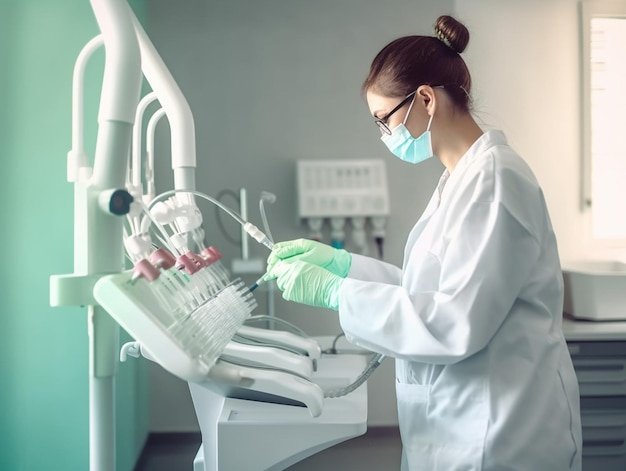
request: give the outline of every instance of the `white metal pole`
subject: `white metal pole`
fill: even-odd
[[[102,192],[125,187],[135,111],[139,100],[142,77],[140,52],[132,19],[134,15],[126,0],[91,0],[91,4],[104,41],[106,54],[104,74],[98,118],[98,131],[92,176],[84,188],[82,196],[85,201],[77,202],[76,223],[78,227],[76,233],[84,236],[74,242],[81,247],[75,253],[79,258],[80,270],[88,274],[104,274],[122,271],[124,267],[122,232],[122,218],[104,211],[99,203],[99,197]],[[90,471],[111,471],[115,469],[115,399],[114,390],[117,359],[119,327],[102,307],[94,305],[88,307],[90,386]]]

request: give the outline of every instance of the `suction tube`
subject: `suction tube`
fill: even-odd
[[[142,187],[141,174],[141,169],[142,149],[141,145],[142,137],[142,125],[144,113],[150,104],[157,99],[156,93],[152,92],[145,96],[140,100],[136,110],[135,120],[133,128],[133,134],[131,160],[131,181],[133,185],[138,188]]]
[[[381,354],[376,354],[370,361],[363,373],[350,385],[339,389],[324,391],[324,397],[329,398],[336,398],[344,396],[354,391],[364,383],[380,365],[385,358],[385,356]]]
[[[68,155],[67,178],[68,182],[77,182],[80,168],[89,167],[89,162],[84,147],[84,96],[83,98],[84,90],[85,70],[88,61],[96,50],[104,44],[104,39],[102,35],[98,35],[88,42],[81,51],[76,61],[73,74],[72,99],[72,147]]]

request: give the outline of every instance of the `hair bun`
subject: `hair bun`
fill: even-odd
[[[469,41],[469,32],[464,25],[452,17],[447,15],[437,18],[434,28],[437,38],[443,42],[444,44],[455,52],[461,54],[465,49]]]

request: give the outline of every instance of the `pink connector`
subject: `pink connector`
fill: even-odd
[[[141,259],[134,265],[132,279],[135,280],[142,277],[151,282],[155,280],[159,277],[160,273],[159,269],[146,259]]]
[[[208,266],[220,260],[222,257],[221,253],[215,246],[211,246],[202,250],[201,254],[207,265]]]
[[[176,259],[170,252],[163,248],[159,248],[153,252],[150,256],[150,261],[157,267],[166,270],[176,265]]]
[[[207,266],[207,264],[203,258],[196,254],[192,251],[188,251],[187,253],[182,255],[178,257],[176,266],[180,270],[184,270],[188,275],[192,275],[203,268]]]

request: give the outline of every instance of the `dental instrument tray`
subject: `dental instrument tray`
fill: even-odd
[[[142,348],[158,363],[171,373],[187,381],[203,381],[231,338],[256,306],[256,302],[242,280],[236,280],[229,284],[190,312],[179,313],[171,310],[170,306],[164,305],[161,298],[155,295],[155,281],[150,282],[144,278],[135,278],[131,270],[122,273],[104,276],[94,286],[94,297],[127,332],[142,344]]]
[[[190,313],[185,314],[173,312],[156,293],[154,281],[134,277],[132,270],[122,273],[104,276],[94,286],[94,297],[119,325],[140,343],[143,354],[180,379],[201,385],[225,397],[292,405],[305,406],[313,416],[320,415],[325,394],[318,385],[309,380],[321,355],[321,350],[317,342],[284,332],[278,332],[241,325],[257,305],[249,290],[241,280],[235,280]]]

